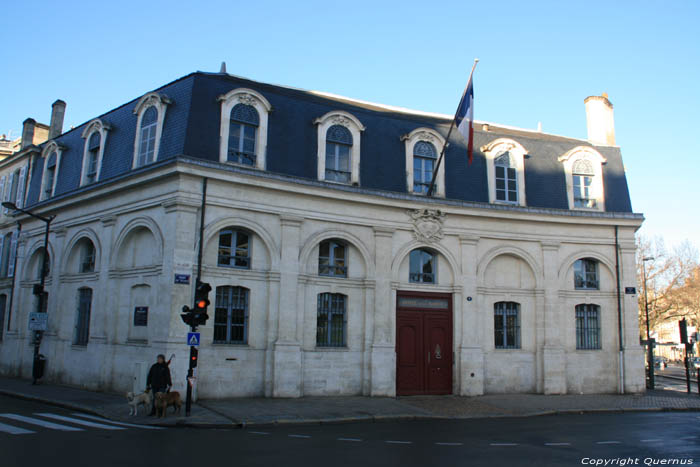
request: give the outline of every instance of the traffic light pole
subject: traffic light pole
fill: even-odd
[[[193,376],[193,367],[195,348],[194,346],[190,346],[189,366],[188,368],[186,385],[186,395],[185,412],[186,416],[190,416],[191,409],[192,395],[192,383],[191,383]],[[196,327],[192,326],[191,329],[195,333]]]

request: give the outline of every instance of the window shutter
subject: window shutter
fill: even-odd
[[[15,174],[14,172],[7,177],[6,183],[4,187],[4,191],[2,199],[3,202],[6,202],[10,200],[13,183],[15,182]],[[3,206],[3,212],[6,216],[10,210]]]
[[[5,237],[4,234],[1,238],[0,236],[0,255],[2,255],[2,250],[3,252],[4,246]],[[1,262],[2,258],[0,258],[0,270],[2,265]]]
[[[17,207],[22,208],[24,203],[25,189],[27,171],[27,167],[26,165],[21,168],[19,177],[17,193],[15,203]]]
[[[10,247],[9,262],[7,272],[8,270],[7,277],[14,277],[15,262],[17,249],[18,239],[18,235],[17,231],[13,231],[12,235]]]
[[[0,197],[4,202],[5,200],[5,194],[6,176],[2,176],[0,179]],[[3,208],[3,211],[6,215],[7,211],[7,210]]]

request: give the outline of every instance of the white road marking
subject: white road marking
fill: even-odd
[[[490,443],[490,446],[518,446],[518,443]]]
[[[135,424],[115,421],[105,419],[101,417],[80,413],[72,413],[72,415],[94,420],[101,421],[116,425],[130,427],[140,428],[144,429],[161,430],[166,428],[160,427],[156,426]]]
[[[545,446],[569,446],[572,444],[570,443],[545,443]]]
[[[311,436],[305,435],[301,435],[291,434],[287,436],[293,438],[299,438],[306,439],[311,438]]]
[[[248,433],[252,434],[261,435],[268,435],[271,434],[267,432],[253,431],[249,431]]]
[[[8,425],[0,423],[0,431],[8,433],[14,435],[35,433],[34,431],[28,430],[10,425]]]
[[[363,441],[362,439],[354,438],[337,438],[338,441],[358,442],[362,442]]]
[[[659,442],[663,440],[661,439],[643,439],[639,441],[642,442]]]
[[[88,421],[75,418],[67,417],[55,414],[49,413],[36,413],[33,415],[38,415],[44,417],[79,425],[95,428],[110,430],[124,430],[125,428],[117,426],[109,425],[98,423]]]
[[[444,446],[462,446],[463,444],[464,443],[456,442],[437,442],[434,444]]]
[[[4,414],[0,414],[0,418],[1,417],[7,418],[31,424],[40,426],[51,429],[65,431],[85,431],[81,428],[74,427],[62,425],[35,418],[15,414],[7,413]]]
[[[392,440],[388,440],[384,442],[390,444],[412,444],[412,442],[410,441],[402,441]]]
[[[602,445],[609,444],[622,444],[618,441],[600,441],[595,444],[598,444]]]

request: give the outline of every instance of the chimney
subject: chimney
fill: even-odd
[[[48,139],[50,140],[62,134],[63,130],[63,122],[65,113],[66,103],[60,99],[55,101],[52,105],[52,110],[50,124],[49,134]]]
[[[23,123],[23,127],[21,139],[21,148],[23,149],[28,146],[33,144],[34,135],[36,122],[33,118],[27,118]]]
[[[615,140],[613,106],[609,100],[606,92],[600,96],[589,96],[584,101],[586,111],[586,115],[588,135],[588,140],[595,145],[600,145],[615,146]]]

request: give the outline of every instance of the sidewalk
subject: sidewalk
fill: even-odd
[[[167,418],[148,417],[142,409],[137,417],[130,417],[125,397],[120,395],[83,390],[70,387],[47,384],[32,385],[28,380],[0,377],[0,394],[47,403],[104,417],[112,420],[171,426],[226,427],[298,423],[337,423],[357,421],[406,420],[421,419],[446,419],[527,416],[562,413],[643,411],[700,410],[700,396],[681,392],[657,390],[640,395],[549,395],[527,394],[491,395],[472,397],[444,396],[422,396],[391,398],[374,398],[358,396],[338,397],[307,397],[295,399],[243,398],[199,401],[193,405],[190,417],[184,417],[184,403],[181,416],[176,415],[169,409]]]

